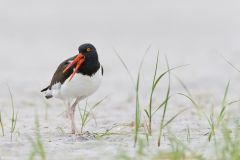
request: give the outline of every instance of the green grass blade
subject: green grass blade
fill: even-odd
[[[17,113],[15,116],[15,109],[14,105],[13,96],[10,88],[7,84],[7,86],[9,93],[11,101],[12,112],[11,123],[11,140],[12,142],[12,137],[15,130],[16,125],[17,121]]]
[[[240,102],[240,100],[233,100],[235,101],[231,101],[227,103],[228,106],[233,104],[238,103]]]
[[[151,136],[152,128],[152,105],[153,97],[154,89],[154,85],[158,69],[159,53],[159,52],[158,50],[157,59],[155,65],[155,69],[152,83],[152,87],[150,96],[149,109],[149,113],[145,111],[147,115],[149,120],[148,125],[148,132]]]
[[[178,94],[183,96],[190,100],[197,109],[198,110],[200,110],[200,107],[197,102],[196,103],[194,99],[193,101],[193,98],[187,95],[182,93],[178,93]]]
[[[161,121],[160,126],[160,131],[158,139],[158,146],[160,146],[161,142],[161,140],[163,132],[164,127],[162,126],[164,126],[164,122],[167,108],[169,100],[168,98],[170,94],[171,82],[170,70],[168,73],[169,78],[168,83],[168,89],[166,95],[166,99],[168,99],[165,104],[164,107]],[[169,64],[167,59],[166,57],[166,61],[168,69],[169,71]]]
[[[238,68],[228,60],[222,55],[222,56],[227,63],[238,72],[240,72],[240,69]]]
[[[108,96],[106,96],[93,105],[93,107],[91,107],[91,110],[95,109],[95,108],[101,104],[104,100],[108,98]]]
[[[197,110],[198,112],[196,113],[200,113],[199,116],[200,114],[203,115],[207,120],[208,118],[205,112],[203,111],[202,110],[199,104],[191,97],[187,95],[182,93],[177,93],[180,95],[185,97],[191,101],[194,106]]]
[[[225,112],[227,105],[227,101],[226,103],[229,90],[230,82],[231,81],[229,81],[225,90],[223,99],[221,105],[221,110],[219,116],[218,117],[217,124],[218,122],[218,126],[219,124],[224,117]]]
[[[155,89],[160,80],[164,77],[164,75],[168,73],[173,70],[184,67],[189,66],[187,65],[180,65],[182,66],[178,66],[173,68],[169,68],[159,76],[158,77],[155,82],[153,86],[153,89]]]
[[[208,117],[206,118],[210,127],[210,132],[208,134],[208,141],[210,142],[213,136],[215,136],[215,126],[212,114],[209,119]]]
[[[135,148],[137,143],[139,131],[141,120],[141,109],[139,95],[140,79],[141,75],[141,71],[143,64],[145,58],[151,46],[149,46],[145,52],[145,53],[141,61],[138,71],[137,81],[136,86],[136,90],[135,92],[136,96],[136,100],[135,115],[135,129],[134,142],[134,146]]]
[[[152,116],[154,116],[158,110],[164,106],[169,100],[171,97],[170,95],[168,98],[167,96],[164,100],[156,109],[152,114]]]
[[[150,118],[150,116],[147,110],[145,108],[144,110],[148,118]]]
[[[134,87],[135,87],[135,84],[134,79],[129,69],[126,64],[122,58],[114,48],[114,51],[120,61],[124,67],[128,74]]]
[[[16,127],[16,123],[18,118],[18,113],[16,113],[13,124],[13,131],[14,131]]]
[[[164,128],[174,120],[180,115],[188,109],[184,109],[182,110],[181,111],[177,113],[163,125],[163,129]]]
[[[179,77],[175,76],[179,82],[180,84],[187,93],[189,96],[189,97],[193,97],[191,93],[188,88],[184,83]]]
[[[5,136],[4,128],[2,118],[1,111],[0,113],[0,124],[2,132],[2,135]]]
[[[187,126],[187,140],[189,144],[191,141],[191,134],[189,126]]]
[[[140,118],[141,115],[140,110],[139,94],[139,90],[140,78],[140,69],[139,71],[137,80],[136,93],[136,100],[135,115],[135,130],[134,143],[134,147],[136,147],[137,140],[138,138],[138,134],[140,126],[141,121]]]

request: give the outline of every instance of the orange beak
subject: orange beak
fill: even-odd
[[[68,70],[74,65],[77,64],[75,69],[71,76],[70,77],[69,81],[71,81],[74,76],[75,75],[77,71],[85,60],[85,58],[83,54],[81,53],[79,53],[75,59],[74,59],[72,63],[71,63],[64,69],[63,73],[64,73]]]

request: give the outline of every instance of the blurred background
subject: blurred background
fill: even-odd
[[[189,66],[175,72],[192,90],[223,90],[228,80],[232,80],[236,94],[239,87],[239,74],[226,63],[223,56],[240,68],[239,60],[240,58],[240,12],[239,8],[240,2],[232,0],[211,0],[213,1],[205,0],[198,1],[186,0],[171,0],[167,1],[155,0],[123,0],[119,1],[111,0],[90,0],[86,1],[76,0],[66,1],[60,0],[42,1],[30,0],[15,1],[11,0],[1,0],[0,11],[0,72],[1,74],[0,79],[1,85],[8,83],[14,90],[15,94],[23,95],[35,93],[38,95],[40,90],[48,84],[55,70],[59,63],[67,58],[77,54],[77,49],[80,44],[89,42],[95,45],[98,51],[101,62],[105,69],[104,83],[100,93],[112,93],[125,95],[125,91],[132,85],[124,69],[114,51],[115,48],[129,67],[132,73],[136,75],[140,61],[149,45],[152,46],[145,60],[143,71],[143,80],[147,83],[142,87],[148,89],[147,82],[151,81],[156,55],[158,50],[160,51],[161,67],[165,66],[164,60],[164,56],[167,56],[172,67],[180,65],[189,64]],[[0,95],[5,95],[6,90],[0,90]]]

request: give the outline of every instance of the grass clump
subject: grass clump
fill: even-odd
[[[228,128],[226,124],[223,125],[221,130],[222,136],[223,137],[222,141],[218,141],[217,144],[217,151],[219,159],[220,160],[230,159],[233,160],[239,160],[240,158],[240,128],[239,126],[240,124],[238,120],[237,124],[233,130],[233,131],[229,128]]]
[[[152,120],[154,115],[163,107],[163,110],[162,119],[160,123],[160,132],[158,142],[158,146],[160,146],[161,140],[162,135],[164,127],[165,127],[171,123],[176,117],[182,113],[182,111],[178,113],[165,123],[165,119],[169,98],[170,100],[170,89],[171,91],[170,82],[170,71],[184,66],[179,66],[174,68],[170,68],[168,62],[167,57],[166,60],[167,66],[167,70],[159,75],[158,74],[159,53],[159,51],[158,51],[155,64],[154,74],[153,76],[151,90],[149,100],[149,104],[147,108],[148,109],[144,109],[145,115],[146,113],[147,119],[144,128],[145,129],[147,140],[149,135],[152,135]],[[138,69],[138,72],[136,82],[135,82],[133,77],[129,69],[124,61],[119,55],[116,51],[115,51],[117,55],[124,67],[132,81],[132,82],[135,87],[135,120],[134,145],[135,147],[138,140],[138,136],[141,122],[141,113],[142,109],[140,104],[139,93],[140,83],[141,71],[143,63],[143,61],[149,49],[148,47]],[[154,107],[153,102],[153,97],[157,87],[160,83],[160,81],[168,74],[169,76],[168,87],[167,92],[163,101],[159,106]]]
[[[152,121],[153,117],[157,111],[161,109],[163,106],[164,110],[164,113],[162,117],[164,122],[165,115],[168,104],[169,100],[171,96],[170,95],[170,73],[171,71],[181,67],[184,67],[185,65],[172,68],[170,68],[168,62],[167,58],[165,58],[165,59],[167,66],[167,70],[162,73],[158,76],[157,77],[158,68],[159,54],[159,50],[157,56],[156,60],[154,74],[151,88],[151,92],[150,94],[148,110],[146,109],[144,110],[148,119],[148,123],[146,125],[148,130],[148,134],[151,135],[152,133]],[[161,83],[159,82],[168,74],[169,77],[168,84],[167,92],[166,93],[165,98],[161,104],[160,102],[160,105],[156,107],[154,111],[153,112],[154,107],[152,101],[153,103],[153,96],[156,91],[157,86]],[[171,118],[173,120],[168,121],[169,123],[176,118],[179,114],[178,114]],[[164,123],[163,122],[161,122],[162,127],[167,125],[162,124]]]
[[[90,120],[91,114],[94,119],[95,119],[93,115],[93,110],[97,108],[95,107],[97,107],[108,97],[104,97],[104,98],[100,100],[92,106],[91,107],[88,105],[88,101],[86,99],[86,105],[85,103],[84,109],[82,109],[79,107],[78,106],[79,111],[81,124],[80,133],[83,133],[84,129],[87,124],[91,119]],[[87,108],[88,107],[91,109],[87,110]]]
[[[205,135],[208,135],[208,141],[211,141],[212,139],[212,137],[214,137],[216,133],[216,129],[220,127],[221,125],[221,124],[225,118],[226,110],[227,106],[228,106],[237,102],[239,101],[235,101],[228,103],[227,100],[228,95],[229,91],[230,82],[229,81],[225,89],[223,98],[220,105],[221,109],[219,113],[217,115],[215,112],[212,106],[212,110],[210,114],[211,115],[206,114],[204,110],[203,109],[195,99],[194,101],[194,99],[188,89],[187,91],[188,95],[180,93],[180,95],[182,95],[190,100],[196,108],[198,112],[202,116],[207,120],[210,129],[209,132]],[[184,88],[186,88],[186,85],[184,85]],[[216,115],[218,116],[215,116]]]

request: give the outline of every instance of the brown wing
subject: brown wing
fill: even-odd
[[[51,87],[55,84],[60,82],[62,84],[70,77],[73,72],[73,68],[76,66],[73,66],[67,70],[67,71],[63,73],[64,70],[71,61],[73,61],[76,56],[72,57],[64,61],[60,64],[55,72],[51,81],[50,85],[42,90],[40,91],[43,92],[47,90],[52,88]]]

